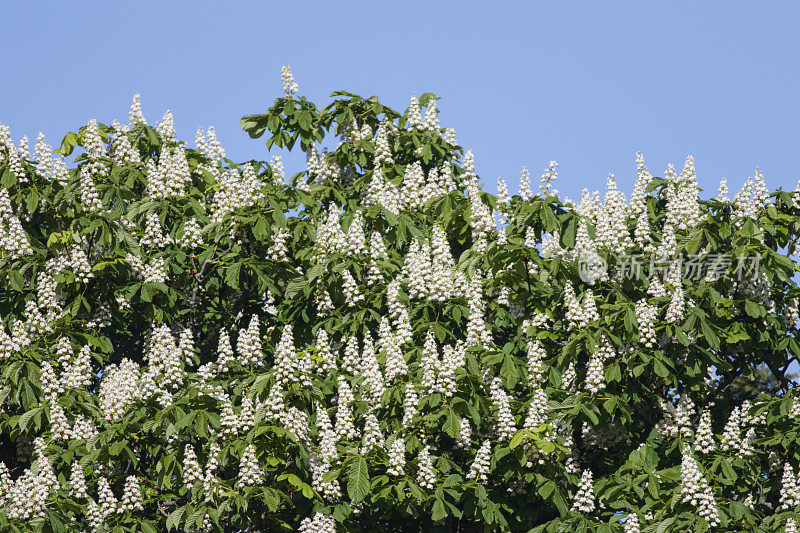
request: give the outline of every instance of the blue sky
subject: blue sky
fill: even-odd
[[[44,130],[51,145],[92,118],[109,123],[114,118],[125,120],[132,93],[141,92],[145,116],[154,124],[168,107],[174,114],[179,136],[192,142],[197,127],[213,125],[232,159],[269,158],[262,140],[252,141],[238,128],[241,115],[263,111],[281,93],[280,66],[290,63],[303,94],[324,105],[333,90],[344,89],[367,96],[376,94],[388,105],[404,110],[412,93],[436,92],[444,126],[456,128],[460,144],[474,150],[478,171],[488,191],[494,191],[497,176],[503,176],[515,192],[521,167],[526,164],[536,181],[550,159],[560,162],[559,190],[574,198],[584,186],[603,190],[607,173],[615,173],[622,189],[630,194],[635,174],[634,152],[642,150],[651,172],[660,176],[668,161],[680,166],[688,153],[695,156],[701,188],[714,195],[720,177],[727,177],[733,192],[759,164],[769,186],[793,190],[800,173],[799,33],[800,2],[412,2],[140,2],[8,3],[0,20],[0,61],[5,79],[0,85],[0,121],[10,126],[15,139]],[[299,159],[289,158],[286,171],[298,171]]]

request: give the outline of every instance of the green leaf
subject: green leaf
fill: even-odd
[[[673,530],[670,529],[672,525],[676,519],[675,517],[671,517],[659,523],[655,533],[666,533]]]
[[[719,338],[713,330],[712,327],[708,321],[702,318],[701,322],[701,326],[704,336],[708,342],[711,348],[715,349],[719,349]]]
[[[291,280],[290,280],[286,287],[286,289],[284,293],[284,297],[288,299],[292,298],[302,289],[307,285],[307,281],[304,276],[300,276]]]
[[[348,495],[354,504],[364,499],[370,493],[370,486],[368,469],[366,461],[364,457],[360,455],[353,455],[348,473],[347,482],[347,489]]]
[[[228,286],[234,289],[239,289],[239,279],[241,268],[241,262],[236,262],[231,265],[226,269],[225,282]]]
[[[158,533],[157,530],[149,521],[143,520],[138,524],[142,531],[142,533]]]
[[[184,507],[181,507],[172,512],[167,518],[166,523],[166,527],[168,531],[172,530],[173,528],[177,528],[186,510]]]
[[[26,431],[31,420],[34,415],[42,411],[42,407],[36,407],[26,412],[21,415],[18,421],[18,425],[21,431]]]
[[[9,279],[9,283],[13,289],[19,292],[23,291],[25,287],[25,281],[21,273],[17,270],[9,270],[8,273]]]
[[[296,114],[296,116],[298,123],[303,130],[310,130],[312,125],[313,118],[311,114],[308,110],[302,110]]]
[[[765,315],[765,309],[761,305],[749,300],[745,300],[745,310],[748,315],[752,317],[757,318]]]
[[[557,226],[557,222],[554,213],[552,209],[549,205],[545,205],[542,210],[541,217],[542,222],[546,230],[551,234]]]
[[[525,438],[525,429],[521,429],[516,432],[512,438],[509,443],[509,448],[514,449],[521,444]]]
[[[447,517],[447,512],[443,500],[439,498],[436,498],[432,509],[432,513],[431,517],[434,522],[437,522]]]
[[[449,435],[454,438],[458,437],[460,430],[460,421],[458,416],[452,408],[448,408],[446,417],[442,429]]]
[[[70,132],[65,135],[63,139],[58,152],[65,157],[70,156],[77,144],[77,139],[74,133]]]

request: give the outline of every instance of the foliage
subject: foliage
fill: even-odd
[[[475,531],[482,530],[585,531],[653,531],[780,531],[797,515],[800,418],[787,370],[798,354],[796,264],[791,258],[799,230],[796,193],[766,192],[758,172],[735,197],[700,200],[691,157],[683,171],[653,178],[639,159],[637,187],[628,203],[610,177],[604,203],[587,192],[579,204],[560,198],[552,188],[557,166],[550,164],[535,195],[525,170],[519,195],[509,196],[501,182],[498,197],[480,191],[473,159],[438,122],[433,94],[423,94],[403,115],[371,99],[339,91],[323,109],[297,94],[288,70],[283,73],[287,93],[263,114],[247,115],[240,124],[252,138],[266,137],[267,148],[302,149],[308,167],[285,180],[280,159],[236,163],[226,158],[211,130],[199,133],[195,149],[176,139],[169,112],[155,128],[147,125],[135,98],[130,127],[93,122],[65,136],[55,153],[40,138],[32,155],[0,128],[0,352],[2,358],[0,520],[7,530],[224,531],[350,531]],[[719,274],[687,275],[687,266],[713,262]],[[636,276],[614,276],[637,257],[642,260]],[[320,153],[318,148],[338,135],[340,143]]]

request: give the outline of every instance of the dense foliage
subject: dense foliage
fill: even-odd
[[[371,98],[338,92],[323,110],[298,94],[289,68],[282,73],[285,95],[264,113],[243,117],[242,126],[252,138],[267,137],[267,146],[303,150],[307,168],[286,179],[280,158],[238,164],[227,158],[212,129],[199,131],[194,149],[176,138],[171,113],[151,128],[135,96],[128,126],[91,122],[66,137],[54,152],[41,135],[32,151],[0,125],[0,403],[0,521],[7,530],[66,531],[452,531],[503,530],[570,531],[793,530],[800,498],[800,412],[787,371],[797,355],[798,291],[792,257],[800,229],[796,193],[768,192],[758,171],[730,201],[723,182],[717,199],[700,200],[693,162],[654,178],[638,155],[636,186],[629,202],[610,175],[604,200],[596,192],[571,203],[552,188],[558,166],[551,162],[535,192],[524,169],[518,194],[511,196],[501,180],[496,197],[481,191],[472,154],[458,146],[454,131],[440,127],[433,94],[421,95],[402,115]]]

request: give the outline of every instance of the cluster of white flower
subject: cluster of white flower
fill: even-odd
[[[90,175],[97,175],[102,176],[106,174],[108,169],[102,159],[107,156],[107,152],[106,145],[100,133],[97,121],[95,119],[91,119],[85,128],[84,141],[84,146],[89,162],[84,168]]]
[[[75,440],[89,440],[99,435],[98,429],[97,428],[92,421],[86,418],[82,415],[78,415],[75,419],[69,438]]]
[[[547,170],[546,168],[540,179],[540,192],[543,197],[552,196],[558,197],[558,191],[552,188],[552,183],[557,180],[558,176],[557,169],[559,164],[555,161],[549,161]]]
[[[141,125],[147,125],[147,121],[143,115],[140,99],[140,94],[138,92],[134,94],[130,108],[129,115],[130,127],[133,127]]]
[[[527,429],[532,429],[547,422],[548,400],[545,391],[541,388],[536,387],[533,391],[531,402],[525,419],[524,428]]]
[[[166,265],[163,257],[157,256],[151,257],[147,263],[141,258],[129,253],[126,256],[126,260],[130,265],[135,274],[146,283],[165,283],[167,279]]]
[[[585,381],[586,390],[592,394],[594,394],[605,388],[605,362],[615,356],[615,352],[607,337],[603,336],[601,340],[600,344],[590,358]]]
[[[800,480],[795,474],[793,467],[789,463],[784,463],[783,468],[780,497],[781,509],[792,509],[799,505],[800,505]]]
[[[735,216],[745,218],[757,218],[759,211],[765,207],[768,201],[768,191],[762,174],[757,167],[753,177],[748,177],[743,186],[736,194],[733,200]]]
[[[654,323],[658,313],[657,308],[649,303],[644,299],[635,302],[635,314],[639,335],[639,342],[646,347],[651,348],[655,346],[656,342],[656,333]]]
[[[658,423],[656,427],[661,434],[667,437],[671,437],[680,435],[684,437],[691,436],[693,425],[691,421],[695,414],[696,410],[695,404],[688,394],[683,394],[678,401],[677,407],[669,401],[660,400],[660,404],[664,415],[663,419]]]
[[[704,410],[701,415],[695,435],[694,447],[698,451],[705,454],[712,453],[716,447],[713,436],[711,424],[711,415],[708,410]]]
[[[675,323],[683,319],[685,315],[686,304],[684,296],[684,292],[682,283],[680,279],[680,274],[682,266],[682,261],[673,261],[670,267],[670,274],[667,281],[672,284],[674,288],[668,308],[665,315],[665,321],[668,323]]]
[[[576,371],[575,367],[574,362],[571,361],[568,366],[565,370],[562,376],[562,388],[573,391],[575,390],[576,380]]]
[[[66,358],[61,360],[64,369],[61,379],[61,384],[64,389],[77,388],[84,387],[90,385],[92,381],[92,363],[91,350],[90,346],[86,345],[81,347],[74,361],[67,362]]]
[[[418,393],[413,383],[407,383],[405,387],[405,392],[403,406],[404,413],[402,425],[409,428],[413,423],[413,419],[418,412],[418,408],[419,398]]]
[[[560,232],[556,229],[552,233],[543,235],[541,250],[541,255],[545,258],[553,258],[564,257],[567,253],[567,251],[563,249],[560,243]],[[526,245],[532,248],[536,247],[536,236],[530,227],[526,233]]]
[[[380,322],[378,344],[379,349],[385,353],[385,379],[387,383],[400,376],[406,375],[408,370],[401,346],[401,343],[394,331],[392,331],[387,317],[382,317]]]
[[[60,485],[49,459],[44,453],[45,443],[42,437],[37,437],[34,442],[34,446],[36,459],[34,464],[19,477],[12,482],[4,463],[0,480],[2,484],[3,502],[7,516],[11,519],[25,521],[37,517],[44,517],[46,503],[51,494],[59,489]]]
[[[376,356],[374,343],[370,334],[366,334],[364,340],[359,366],[360,372],[363,377],[362,387],[366,392],[373,406],[379,405],[383,394],[385,391],[385,380],[381,370],[380,365]]]
[[[289,65],[284,65],[281,69],[281,79],[283,86],[283,90],[286,97],[289,98],[296,94],[299,89],[298,85],[295,80],[293,74]]]
[[[496,429],[498,438],[502,440],[510,439],[517,430],[513,415],[511,411],[509,397],[504,389],[500,378],[495,378],[491,383],[490,390],[491,400],[498,412],[497,416]]]
[[[158,213],[155,211],[149,211],[145,217],[145,229],[144,233],[139,240],[139,244],[143,247],[148,246],[155,248],[163,248],[170,244],[173,244],[174,241],[170,235],[164,233]]]
[[[443,135],[444,141],[453,146],[458,146],[457,137],[455,129],[451,128],[445,128]]]
[[[180,385],[184,380],[183,359],[182,354],[170,329],[165,323],[159,326],[154,325],[145,343],[145,360],[149,363],[145,374],[151,374],[159,389],[167,389]]]
[[[727,178],[722,178],[719,183],[717,196],[716,200],[720,202],[726,203],[730,202],[729,193],[729,189],[727,185]]]
[[[491,344],[491,336],[486,324],[484,316],[486,303],[483,293],[483,277],[480,270],[475,270],[473,273],[466,290],[466,295],[470,311],[468,319],[466,344],[469,346],[479,345],[483,345],[487,346]]]
[[[392,154],[389,136],[394,130],[394,125],[390,122],[385,120],[379,125],[375,140],[375,151],[374,164],[376,169],[383,164],[394,165],[394,159]]]
[[[483,253],[488,245],[488,235],[497,229],[491,210],[484,202],[481,196],[481,192],[477,182],[471,182],[467,188],[468,196],[470,203],[470,223],[474,249],[479,253]]]
[[[353,392],[348,382],[343,376],[339,376],[338,381],[338,394],[335,432],[338,439],[353,439],[358,436],[358,432],[354,424],[351,405],[354,401]]]
[[[631,197],[630,206],[630,212],[632,217],[637,217],[646,211],[646,201],[648,196],[647,187],[652,180],[652,176],[647,169],[642,152],[636,152],[637,177]],[[637,244],[643,244],[637,240]]]
[[[359,289],[358,284],[349,269],[345,269],[342,274],[343,286],[343,291],[346,303],[348,307],[352,307],[364,300],[364,296]]]
[[[264,195],[261,191],[262,183],[256,175],[252,165],[248,163],[240,169],[231,169],[223,172],[219,178],[219,189],[214,194],[212,200],[212,208],[211,222],[218,223],[223,221],[226,215],[240,209],[244,209],[257,203]]]
[[[573,502],[571,510],[574,512],[589,513],[593,512],[596,508],[595,496],[593,484],[593,479],[592,472],[588,469],[583,471]]]
[[[12,141],[9,128],[5,124],[0,124],[0,161],[7,160],[9,164],[9,169],[22,184],[28,182],[25,167],[25,160],[27,156],[24,149],[28,140],[24,136],[20,144],[20,149],[19,151]]]
[[[233,349],[230,341],[230,337],[227,331],[221,329],[218,341],[216,362],[218,372],[225,372],[229,369],[229,365],[234,361]]]
[[[273,234],[273,241],[268,253],[268,257],[272,260],[278,262],[289,260],[288,253],[288,249],[286,243],[290,236],[290,235],[286,228],[279,228],[278,231]]]
[[[534,339],[527,342],[527,359],[528,379],[532,388],[541,381],[543,377],[544,367],[544,359],[546,358],[547,354],[540,341]]]
[[[193,447],[189,444],[187,444],[184,451],[183,472],[183,481],[185,486],[190,489],[198,482],[203,481],[203,472],[197,459],[197,457]]]
[[[0,252],[5,252],[9,254],[12,259],[17,259],[24,255],[28,255],[33,253],[26,234],[19,219],[15,214],[13,210],[7,188],[0,188]]]
[[[104,521],[105,518],[119,510],[118,505],[118,501],[111,488],[111,486],[107,478],[102,475],[98,480],[98,500],[100,513]]]
[[[311,441],[308,429],[308,414],[294,406],[290,406],[289,408],[282,412],[279,420],[284,427],[300,441],[307,446],[311,445]]]
[[[253,405],[253,401],[249,396],[243,397],[239,414],[234,411],[233,403],[228,394],[221,390],[217,390],[211,393],[218,399],[222,406],[220,421],[223,436],[228,436],[232,437],[247,431],[252,427],[255,419],[255,409]]]
[[[733,450],[737,451],[742,448],[743,442],[741,433],[742,429],[743,415],[746,416],[746,413],[742,411],[742,406],[738,406],[732,410],[723,430],[720,443],[720,450],[727,451]]]
[[[321,261],[326,261],[331,254],[343,254],[347,253],[348,247],[348,238],[341,226],[339,214],[338,210],[332,204],[323,222],[319,227],[315,247],[316,252]]]
[[[598,246],[605,247],[620,255],[633,245],[627,227],[628,208],[624,194],[618,188],[613,174],[609,174],[607,182],[607,188],[603,207],[598,214],[596,228],[596,242]]]
[[[792,517],[788,517],[786,521],[784,528],[784,533],[797,533],[797,526],[795,521]]]
[[[394,328],[394,332],[400,345],[411,342],[412,338],[412,332],[408,309],[400,299],[399,292],[399,281],[394,279],[387,287],[387,304]]]
[[[410,104],[405,114],[406,122],[406,128],[410,130],[422,130],[426,129],[423,119],[419,102],[416,96],[412,94],[410,100]]]
[[[247,329],[241,332],[237,340],[237,350],[240,357],[240,361],[242,365],[261,365],[264,361],[264,354],[261,346],[260,327],[259,317],[254,314]]]
[[[682,502],[688,502],[697,509],[698,514],[712,527],[716,526],[719,522],[719,517],[713,493],[705,478],[702,474],[697,462],[688,451],[684,450],[682,455],[681,472],[681,486]]]
[[[168,108],[162,117],[161,121],[156,126],[156,131],[161,138],[166,143],[172,143],[177,142],[176,132],[174,126],[174,118],[170,110]]]
[[[406,463],[405,455],[406,451],[405,441],[401,435],[396,435],[389,448],[388,453],[388,458],[389,466],[387,470],[387,474],[399,476],[403,474]]]
[[[106,367],[103,372],[103,379],[100,383],[100,390],[99,395],[100,407],[108,420],[120,420],[127,407],[139,398],[139,365],[129,359],[124,359],[117,365],[113,364]]]
[[[315,338],[315,345],[317,349],[318,365],[319,369],[325,377],[336,371],[337,367],[336,359],[330,345],[329,337],[324,328],[319,328],[316,333]]]
[[[635,513],[631,512],[627,517],[624,523],[623,533],[640,533],[640,523],[638,517]]]
[[[112,124],[113,135],[111,145],[111,157],[118,165],[137,164],[141,163],[141,156],[137,148],[133,146],[128,135],[129,127],[121,124],[115,119]],[[37,153],[39,146],[37,142]],[[52,167],[52,162],[48,166]]]
[[[272,171],[272,176],[275,181],[281,183],[285,180],[285,169],[281,157],[278,155],[273,155],[270,160],[270,167]]]
[[[147,161],[147,193],[149,197],[155,200],[184,195],[187,188],[191,183],[191,175],[184,146],[179,145],[172,148],[165,148],[161,151],[157,165],[152,159]]]
[[[122,500],[120,503],[120,512],[132,511],[136,510],[141,511],[144,509],[143,501],[141,491],[140,483],[136,476],[131,475],[127,477],[123,490],[123,495]]]
[[[568,283],[564,290],[564,301],[566,309],[566,317],[569,329],[584,328],[592,321],[599,319],[599,314],[597,310],[593,292],[592,290],[587,290],[583,295],[583,305],[580,304],[576,298],[574,289],[572,285]]]
[[[432,393],[436,385],[436,379],[440,363],[438,350],[433,331],[429,329],[422,352],[422,356],[420,362],[420,369],[422,373],[420,384],[422,388],[423,393]]]
[[[292,383],[299,383],[305,386],[310,386],[311,384],[309,375],[311,371],[311,362],[309,357],[299,356],[295,347],[293,333],[291,325],[286,325],[282,331],[281,338],[275,349],[275,353],[273,369],[273,374],[277,383],[284,387],[288,387]]]
[[[364,427],[361,454],[363,455],[369,453],[374,448],[378,448],[383,449],[385,446],[384,438],[380,429],[380,425],[377,417],[373,411],[367,414]]]
[[[263,481],[263,476],[262,469],[257,460],[255,446],[250,443],[245,449],[240,459],[238,476],[236,485],[243,486],[257,485]]]
[[[71,472],[69,480],[70,488],[70,494],[77,499],[84,498],[89,498],[88,494],[88,490],[85,479],[84,470],[78,461],[73,461],[71,468]]]
[[[199,224],[195,218],[191,218],[184,223],[182,235],[178,242],[182,247],[193,249],[201,247],[203,244],[202,230]]]
[[[218,139],[214,127],[210,126],[205,134],[201,128],[197,130],[195,141],[196,149],[206,156],[210,160],[211,164],[205,164],[198,165],[198,171],[204,170],[212,174],[215,178],[219,178],[219,166],[225,156],[225,151]]]
[[[376,166],[366,192],[365,201],[365,205],[380,205],[393,214],[398,215],[405,205],[405,200],[402,191],[398,186],[384,178],[384,174],[382,169],[376,161]]]
[[[430,450],[428,445],[424,445],[418,456],[418,464],[417,481],[421,488],[429,490],[434,489],[436,482],[436,471],[433,465],[433,460],[430,454]]]
[[[327,498],[334,500],[342,497],[342,489],[337,481],[333,479],[329,481],[325,481],[325,476],[330,470],[331,466],[330,459],[321,454],[313,453],[309,459],[309,464],[311,468],[311,486],[317,491],[321,493]]]
[[[344,354],[342,358],[342,369],[353,375],[357,375],[359,371],[360,355],[358,338],[355,336],[350,336],[344,344]]]
[[[485,439],[481,446],[478,450],[469,470],[468,477],[471,479],[477,479],[479,483],[485,483],[488,478],[488,473],[490,465],[491,449],[491,442]]]
[[[686,160],[682,172],[677,177],[671,166],[665,174],[665,178],[670,182],[666,188],[667,212],[667,218],[664,224],[683,230],[695,227],[700,221],[698,193],[699,192],[693,156],[689,155]]]
[[[333,516],[321,514],[320,512],[316,512],[313,518],[306,517],[302,521],[299,529],[299,533],[336,533],[336,522]]]

